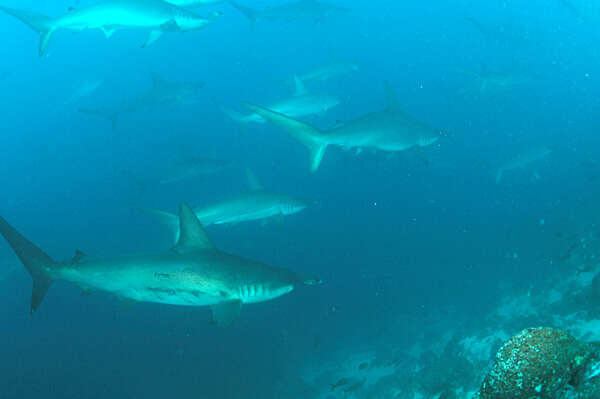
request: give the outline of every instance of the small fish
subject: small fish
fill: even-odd
[[[362,363],[358,366],[358,370],[366,370],[364,369],[368,368],[369,364],[368,362],[364,362]]]
[[[366,381],[366,377],[359,381],[358,381],[353,384],[345,389],[344,388],[344,393],[347,393],[356,391],[362,387]]]
[[[331,392],[340,387],[347,385],[350,381],[350,379],[346,378],[340,378],[335,384],[331,384],[331,387],[330,392]]]

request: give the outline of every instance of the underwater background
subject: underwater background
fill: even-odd
[[[1,180],[0,214],[55,259],[70,259],[76,248],[96,257],[168,249],[172,244],[168,232],[138,209],[145,206],[175,211],[182,200],[197,206],[248,190],[245,170],[250,167],[266,188],[319,202],[294,215],[206,228],[218,248],[233,254],[319,276],[324,284],[294,292],[277,300],[246,306],[237,322],[226,329],[211,325],[209,308],[124,302],[108,294],[81,295],[79,287],[56,281],[36,314],[29,315],[31,279],[7,244],[0,243],[0,389],[2,398],[441,398],[471,398],[502,342],[525,327],[544,325],[562,328],[585,341],[600,341],[600,288],[591,283],[600,268],[598,213],[600,145],[598,27],[600,7],[586,0],[477,2],[473,1],[404,1],[336,2],[343,10],[326,17],[250,21],[228,2],[194,8],[201,15],[217,10],[224,14],[201,31],[167,34],[148,48],[141,48],[146,32],[121,30],[107,40],[101,30],[57,31],[44,57],[37,56],[38,35],[12,16],[0,14]],[[220,110],[221,105],[246,113],[242,100],[264,105],[293,94],[295,76],[342,61],[357,68],[324,81],[306,82],[307,90],[336,96],[341,103],[326,112],[300,118],[322,129],[386,107],[386,81],[394,90],[402,110],[444,133],[433,145],[398,152],[329,148],[317,173],[309,174],[306,148],[271,123],[241,125]],[[124,114],[116,125],[80,110],[117,104],[151,89],[153,74],[167,81],[202,81],[205,85],[189,98]],[[159,176],[167,166],[194,156],[234,162],[214,173],[161,185]],[[4,6],[55,16],[89,3],[82,1],[4,2]],[[244,5],[259,10],[285,1],[245,0]]]

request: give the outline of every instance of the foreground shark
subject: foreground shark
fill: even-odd
[[[62,280],[76,284],[86,292],[98,291],[111,293],[128,300],[186,306],[211,306],[214,321],[221,326],[229,325],[238,317],[243,303],[253,303],[271,300],[283,295],[302,285],[318,284],[321,280],[314,278],[303,278],[295,272],[230,255],[220,251],[215,247],[191,209],[183,203],[180,210],[180,236],[176,245],[168,252],[148,255],[124,256],[108,259],[91,259],[78,251],[72,261],[60,263],[53,260],[0,217],[0,231],[31,275],[33,282],[31,313],[38,308],[53,281]]]
[[[40,56],[45,53],[52,35],[58,30],[63,29],[77,32],[89,29],[101,29],[108,39],[117,29],[141,29],[151,31],[143,47],[149,46],[161,37],[164,32],[183,32],[201,29],[213,21],[221,13],[215,13],[208,17],[198,15],[184,8],[159,0],[106,0],[89,6],[73,9],[63,16],[53,18],[30,12],[0,6],[1,10],[17,18],[40,34],[39,51]]]
[[[292,117],[301,117],[318,114],[323,115],[330,109],[340,104],[339,99],[333,96],[322,94],[314,94],[308,91],[299,77],[294,76],[295,86],[295,91],[293,96],[269,105],[268,108],[277,112]],[[224,107],[219,106],[221,110],[238,123],[245,124],[253,122],[258,123],[266,123],[265,119],[256,112],[247,115],[243,115]]]
[[[513,158],[507,161],[498,168],[496,172],[496,183],[500,182],[505,172],[520,169],[526,168],[532,163],[545,158],[551,153],[551,150],[544,146],[533,148],[519,154]]]
[[[295,214],[305,209],[316,202],[279,193],[267,191],[258,181],[252,172],[247,171],[250,190],[246,192],[194,209],[194,213],[203,226],[226,224],[232,224],[240,222],[256,220],[264,220],[275,217]],[[177,215],[156,209],[142,208],[143,211],[153,216],[170,229],[174,236],[174,243],[178,240],[179,228],[179,219]]]
[[[327,131],[322,131],[310,125],[294,119],[270,109],[253,104],[245,103],[249,108],[264,118],[285,130],[307,147],[310,153],[310,169],[311,173],[317,170],[328,146],[333,145],[349,149],[354,148],[359,151],[367,148],[393,152],[406,150],[415,147],[422,147],[432,144],[438,140],[442,133],[415,119],[401,110],[389,85],[386,85],[388,100],[388,107],[383,110],[374,112],[338,125]]]
[[[118,117],[123,114],[136,112],[160,105],[176,104],[195,95],[199,89],[204,86],[204,82],[168,82],[158,75],[154,73],[152,76],[152,88],[138,96],[122,102],[117,106],[110,108],[82,108],[79,112],[102,117],[111,121],[113,130],[115,130]]]
[[[261,10],[250,8],[233,1],[229,1],[229,3],[249,19],[252,25],[259,19],[274,20],[282,20],[288,22],[302,19],[316,22],[320,22],[332,15],[349,11],[348,9],[319,0],[298,0],[279,5],[265,8]]]

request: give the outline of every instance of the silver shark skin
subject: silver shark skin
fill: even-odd
[[[251,172],[247,170],[250,188],[248,192],[240,194],[200,207],[194,208],[194,213],[203,226],[230,224],[258,220],[264,220],[275,217],[293,215],[316,203],[316,201],[289,196],[284,194],[266,191]],[[154,217],[166,226],[173,234],[175,243],[179,238],[179,219],[177,215],[164,211],[148,208],[140,209]]]
[[[545,146],[533,148],[519,154],[518,155],[502,164],[496,171],[496,183],[500,182],[505,172],[510,171],[526,168],[532,163],[545,158],[551,154],[551,150]]]
[[[17,18],[40,34],[39,55],[44,55],[52,35],[58,30],[69,30],[79,32],[88,29],[101,29],[108,39],[118,29],[141,29],[150,31],[149,37],[143,47],[148,46],[160,38],[164,32],[183,32],[201,29],[213,21],[221,13],[215,13],[208,17],[198,15],[184,8],[158,0],[106,0],[89,6],[75,9],[62,16],[53,18],[31,12],[8,8],[0,6],[1,10]]]
[[[282,20],[288,22],[302,19],[316,22],[320,22],[333,15],[350,11],[346,8],[318,0],[299,0],[258,10],[244,6],[234,1],[228,2],[250,21],[253,26],[258,19],[275,20]]]
[[[315,278],[303,278],[293,271],[267,265],[221,252],[214,246],[190,208],[182,203],[180,214],[181,224],[181,234],[176,246],[166,253],[124,256],[108,259],[90,259],[78,251],[71,262],[57,263],[19,233],[2,218],[0,218],[0,231],[33,278],[31,312],[36,310],[53,281],[62,280],[75,284],[87,292],[107,292],[128,300],[184,306],[211,306],[214,321],[221,326],[230,325],[239,315],[242,304],[268,301],[288,293],[299,286],[317,284],[321,281]]]
[[[274,103],[269,105],[268,108],[285,115],[295,118],[303,117],[317,114],[322,116],[332,108],[340,104],[339,99],[333,96],[322,94],[314,94],[308,91],[301,80],[296,76],[294,77],[295,85],[295,92],[293,96]],[[240,114],[237,112],[224,107],[220,106],[221,110],[235,121],[241,124],[256,123],[266,123],[265,119],[257,113],[252,113],[245,115]]]
[[[201,6],[208,5],[218,4],[223,2],[226,0],[165,0],[169,3],[180,7],[185,7],[189,8]]]
[[[367,149],[373,149],[391,152],[402,151],[415,147],[423,147],[433,144],[439,139],[441,132],[415,119],[401,110],[390,87],[386,84],[386,89],[388,97],[388,107],[383,110],[374,112],[338,125],[327,131],[321,131],[310,125],[263,107],[246,103],[249,108],[274,124],[285,130],[307,147],[310,153],[310,172],[314,173],[318,169],[327,147],[332,145],[348,149],[354,148],[358,150]]]
[[[101,117],[111,121],[113,130],[115,130],[118,118],[124,114],[136,112],[148,109],[157,106],[173,104],[177,104],[197,94],[199,89],[204,86],[204,82],[168,82],[156,74],[152,74],[152,88],[136,97],[122,102],[117,106],[110,108],[83,108],[79,110],[80,112]]]

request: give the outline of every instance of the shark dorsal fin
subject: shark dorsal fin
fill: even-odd
[[[395,109],[399,108],[399,106],[396,94],[391,85],[389,81],[386,81],[385,84],[386,97],[387,105],[388,109]]]
[[[214,245],[208,236],[194,212],[186,203],[182,203],[180,207],[180,235],[177,243],[175,249],[179,251],[191,249],[215,249]]]
[[[263,185],[260,182],[256,175],[251,169],[247,168],[246,169],[246,173],[248,185],[250,190],[253,191],[259,191],[264,189]]]
[[[162,88],[168,86],[168,82],[161,76],[158,74],[154,72],[153,71],[151,75],[153,87],[156,88]]]
[[[294,75],[295,90],[294,95],[295,96],[301,96],[306,94],[307,90],[302,80],[296,75]]]

